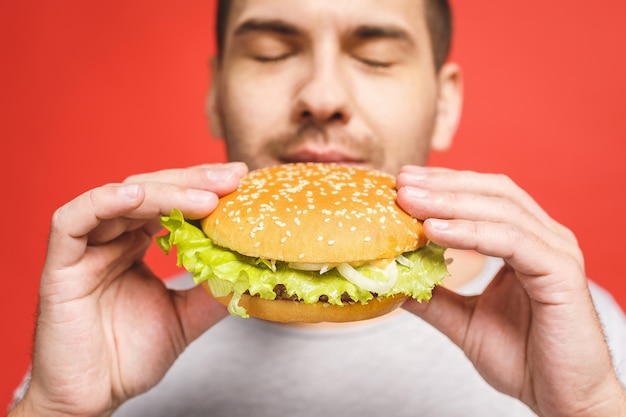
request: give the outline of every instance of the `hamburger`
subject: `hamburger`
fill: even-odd
[[[178,263],[192,273],[196,283],[204,286],[210,294],[227,307],[231,314],[281,322],[343,322],[370,319],[387,313],[397,308],[409,297],[429,301],[434,286],[440,284],[447,275],[444,248],[428,242],[423,230],[422,223],[405,212],[396,203],[395,177],[375,170],[325,163],[293,163],[252,171],[242,179],[237,190],[221,198],[216,209],[208,216],[195,223],[186,221],[180,211],[175,210],[161,220],[168,233],[157,238],[160,247],[167,253],[176,246]]]

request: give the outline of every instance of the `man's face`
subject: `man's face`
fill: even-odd
[[[226,138],[229,160],[245,161],[253,168],[299,161],[329,161],[362,165],[396,174],[403,164],[422,164],[426,161],[437,119],[438,85],[422,0],[239,0],[234,3],[229,16],[222,58],[215,65],[209,112],[214,133]]]

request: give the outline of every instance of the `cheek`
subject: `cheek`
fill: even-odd
[[[288,95],[281,84],[275,81],[265,80],[258,80],[251,74],[247,76],[240,76],[232,77],[222,90],[222,108],[226,131],[237,133],[238,139],[257,143],[263,138],[275,133],[289,116]]]
[[[429,146],[436,118],[436,96],[433,86],[427,83],[422,84],[414,81],[383,80],[384,85],[371,86],[367,88],[363,87],[356,90],[361,92],[357,98],[356,103],[372,131],[387,145],[392,147],[396,146],[404,148],[408,151],[413,148],[423,148],[422,144]]]

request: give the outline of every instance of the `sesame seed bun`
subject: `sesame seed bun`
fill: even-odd
[[[354,263],[391,258],[406,252],[412,251],[428,243],[421,223],[405,212],[396,204],[395,178],[382,172],[332,164],[299,163],[282,165],[253,171],[242,179],[238,190],[220,199],[215,211],[200,222],[204,231],[216,244],[248,256],[290,262],[319,263]]]
[[[200,222],[203,231],[215,244],[247,256],[276,261],[317,264],[338,264],[347,263],[354,266],[370,262],[387,262],[404,253],[417,250],[428,243],[421,223],[402,210],[396,203],[395,177],[382,172],[340,165],[316,163],[297,163],[283,165],[252,171],[242,179],[236,191],[222,198],[214,212]],[[386,297],[376,296],[367,303],[352,302],[339,305],[320,302],[310,304],[289,300],[268,300],[245,293],[237,303],[251,316],[278,322],[342,322],[369,319],[385,314],[399,307],[407,297],[404,293]],[[223,304],[228,305],[232,295],[215,298]],[[209,286],[203,281],[204,287],[210,292]]]

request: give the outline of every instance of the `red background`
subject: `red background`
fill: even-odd
[[[213,50],[213,1],[134,0],[113,2],[0,0],[0,137],[2,141],[0,160],[3,209],[1,249],[2,285],[0,308],[2,347],[0,370],[0,408],[9,401],[10,393],[28,367],[35,316],[39,275],[44,258],[49,220],[54,209],[86,189],[108,182],[119,181],[131,173],[224,160],[222,143],[210,139],[203,112],[204,98],[208,83],[207,60]],[[432,157],[432,164],[506,173],[525,188],[557,219],[575,231],[586,254],[588,275],[613,292],[622,307],[626,306],[626,285],[618,262],[625,255],[621,245],[626,229],[623,183],[626,178],[626,55],[624,50],[626,2],[611,0],[595,3],[570,0],[511,2],[456,0],[457,28],[453,56],[465,67],[466,99],[461,128],[452,151]],[[153,250],[149,256],[154,268],[166,276],[176,272],[174,261]]]

